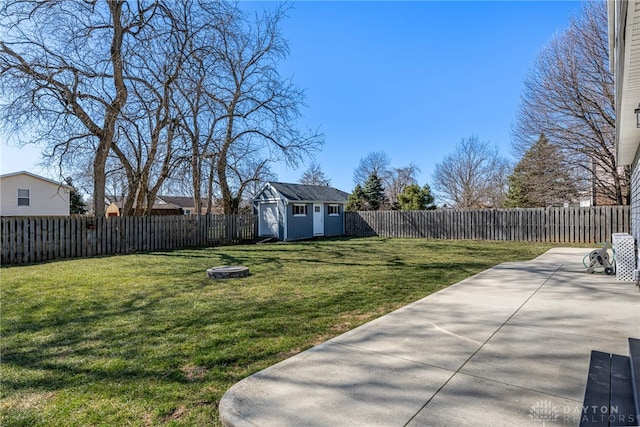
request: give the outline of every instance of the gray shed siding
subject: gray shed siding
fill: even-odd
[[[280,207],[279,206],[280,202],[262,202],[257,209],[259,223],[258,228],[259,236],[264,237],[279,237],[282,235],[283,225],[283,221]]]
[[[278,239],[283,240],[285,235],[286,235],[285,230],[285,222],[284,213],[286,206],[286,204],[281,200],[279,200],[277,204],[278,204]]]
[[[309,238],[313,238],[313,204],[308,203],[304,203],[307,207],[307,214],[304,216],[293,216],[293,203],[290,204],[286,205],[287,223],[287,229],[286,240],[296,240]]]
[[[270,182],[254,197],[254,208],[259,215],[259,236],[266,236],[275,234],[270,230],[275,230],[275,221],[277,221],[278,239],[283,240],[296,240],[312,238],[316,235],[329,236],[337,236],[344,235],[344,208],[349,194],[331,187]],[[314,204],[322,204],[322,233],[314,234],[314,222],[315,218],[314,209]],[[294,216],[294,205],[306,205],[306,215]],[[264,213],[264,204],[273,207],[273,203],[277,203],[277,219],[273,211]],[[329,209],[331,205],[338,205],[338,215],[329,215]]]
[[[324,236],[340,236],[344,235],[344,205],[339,203],[339,215],[335,216],[335,215],[329,216],[329,204],[324,204]]]
[[[259,202],[256,207],[257,212],[260,221],[262,213],[261,210],[263,206],[262,205],[266,203],[276,203],[278,215],[277,222],[277,239],[283,240],[285,235],[284,230],[284,217],[283,213],[286,206],[283,201],[279,199],[279,195],[272,192],[270,188],[265,188],[265,190],[259,194],[255,200]],[[259,226],[259,236],[264,237],[270,236],[272,235],[269,230],[262,229],[264,224],[260,223]]]

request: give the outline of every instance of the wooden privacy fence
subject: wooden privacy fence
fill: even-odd
[[[69,258],[128,253],[142,251],[156,251],[230,243],[254,239],[256,222],[254,214],[240,215],[173,216],[129,217],[1,217],[2,264],[19,264]]]
[[[255,214],[237,215],[118,217],[1,217],[2,264],[20,264],[58,259],[174,249],[232,243],[254,239],[257,235]],[[357,237],[378,236],[408,238],[499,240],[569,243],[597,243],[609,240],[613,232],[630,232],[630,206],[606,206],[579,208],[514,209],[345,212],[345,235]]]
[[[597,207],[509,209],[449,210],[445,209],[430,211],[385,211],[345,212],[345,231],[347,235],[360,237],[373,236],[409,238],[462,239],[520,241],[564,243],[594,243],[603,242],[610,239],[612,233],[630,233],[630,206],[603,206]]]

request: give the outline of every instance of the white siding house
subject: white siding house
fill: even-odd
[[[637,245],[640,241],[640,117],[638,113],[640,109],[640,0],[621,1],[617,0],[608,0],[609,63],[614,74],[615,87],[616,139],[617,161],[620,166],[631,165],[632,169],[631,190],[631,223],[632,233]]]
[[[70,212],[70,193],[72,189],[70,186],[24,171],[0,175],[0,216],[68,216]]]

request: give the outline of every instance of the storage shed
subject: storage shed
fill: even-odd
[[[311,238],[317,236],[340,236],[344,234],[344,209],[348,199],[348,193],[328,186],[268,182],[256,196],[253,200],[254,208],[258,215],[258,236],[263,237],[275,237],[280,240],[287,241]]]

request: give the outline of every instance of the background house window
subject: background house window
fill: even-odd
[[[293,215],[296,216],[306,216],[307,214],[307,206],[303,204],[294,204],[293,207]]]
[[[339,205],[335,204],[334,206],[333,204],[328,206],[328,214],[331,216],[335,216],[339,215]]]
[[[17,199],[18,205],[19,206],[29,206],[30,204],[30,190],[28,189],[18,189]]]

